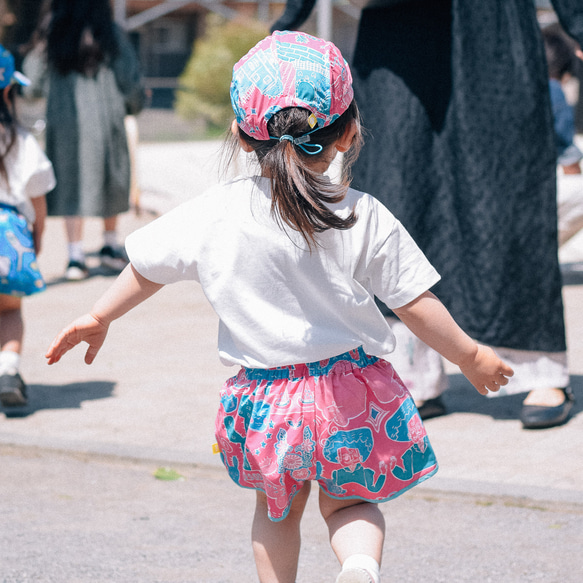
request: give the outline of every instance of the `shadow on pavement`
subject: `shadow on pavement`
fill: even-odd
[[[7,418],[22,417],[27,417],[38,411],[49,409],[80,409],[82,402],[112,397],[116,383],[109,381],[92,381],[59,385],[53,385],[33,384],[28,386],[28,404],[23,407],[5,408],[1,410]]]
[[[53,278],[49,278],[45,280],[46,286],[49,287],[56,285],[66,284],[71,285],[75,285],[90,278],[95,277],[117,277],[121,272],[112,270],[99,266],[95,267],[88,267],[89,275],[84,279],[79,282],[75,281],[70,281],[65,278],[64,275],[59,277]]]
[[[443,395],[443,400],[449,413],[456,413],[461,412],[488,415],[494,419],[505,420],[518,419],[521,407],[526,393],[501,397],[487,398],[482,396],[474,389],[463,375],[459,374],[449,375],[450,387]],[[575,398],[575,405],[572,411],[571,419],[583,411],[583,376],[571,376],[571,385]]]

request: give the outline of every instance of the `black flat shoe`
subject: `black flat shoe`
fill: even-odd
[[[445,415],[447,411],[442,399],[441,396],[435,398],[426,400],[422,404],[417,407],[421,418],[423,420]]]
[[[570,386],[561,389],[565,396],[565,399],[561,405],[550,407],[535,405],[523,405],[520,414],[520,419],[525,429],[543,429],[558,426],[566,422],[573,407],[575,400]]]

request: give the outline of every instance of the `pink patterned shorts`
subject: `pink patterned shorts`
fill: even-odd
[[[259,489],[267,495],[270,520],[285,519],[295,495],[306,480],[317,480],[325,493],[334,498],[358,498],[373,502],[387,501],[436,473],[438,466],[419,414],[407,389],[388,362],[366,354],[360,348],[320,362],[267,369],[242,368],[238,375],[228,380],[221,389],[221,400],[215,428],[223,462],[233,480],[241,487]]]

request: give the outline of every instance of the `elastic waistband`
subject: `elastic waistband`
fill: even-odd
[[[361,346],[352,350],[344,353],[324,360],[308,363],[291,365],[267,369],[242,367],[248,380],[260,380],[299,379],[308,376],[314,377],[328,375],[333,367],[336,373],[350,370],[354,368],[364,368],[379,361],[377,357],[366,354]]]
[[[0,209],[10,210],[11,211],[19,213],[19,211],[17,207],[1,202],[0,203]]]

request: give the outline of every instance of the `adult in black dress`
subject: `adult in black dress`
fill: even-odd
[[[369,135],[353,171],[353,186],[377,197],[401,220],[443,277],[435,290],[462,327],[475,339],[495,347],[516,372],[506,392],[529,392],[520,416],[525,427],[548,427],[564,422],[572,406],[567,361],[560,274],[557,251],[556,158],[545,55],[533,0],[372,0],[362,12],[352,66],[356,97]],[[426,417],[444,412],[440,396],[447,385],[440,360],[397,323],[398,348],[391,358]],[[552,0],[563,28],[578,42],[583,44],[583,2],[579,0]],[[286,10],[273,29],[296,28],[307,18],[316,0],[288,0]]]

